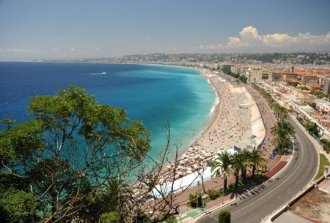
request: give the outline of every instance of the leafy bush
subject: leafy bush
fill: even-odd
[[[221,196],[221,192],[218,190],[217,190],[212,189],[208,190],[208,197],[212,200],[214,200]]]
[[[307,130],[311,135],[316,137],[317,139],[319,136],[319,129],[316,123],[311,122],[307,122],[305,125],[305,127]]]
[[[329,141],[325,139],[321,139],[321,142],[323,146],[323,148],[328,154],[330,151],[330,141]]]
[[[202,207],[203,203],[202,201],[202,197],[201,193],[197,193],[195,194],[189,194],[189,199],[191,207],[196,208],[198,207]]]
[[[278,154],[280,155],[284,155],[288,153],[288,148],[278,148]]]
[[[244,187],[244,182],[241,180],[239,180],[238,183],[237,188],[236,188],[234,183],[229,185],[227,190],[226,193],[226,194],[236,191],[236,190],[241,188]]]
[[[115,212],[108,212],[101,214],[100,219],[100,223],[118,223],[120,222],[118,214]]]
[[[231,221],[231,215],[229,211],[225,210],[225,211],[220,212],[218,216],[218,222],[221,223],[230,223]]]
[[[172,216],[169,217],[166,221],[166,223],[177,223],[177,221],[176,217],[172,215]]]

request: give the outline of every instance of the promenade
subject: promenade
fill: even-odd
[[[248,85],[244,85],[244,86],[258,106],[265,127],[266,133],[265,138],[262,144],[259,149],[262,150],[264,155],[267,160],[267,171],[265,175],[267,179],[271,178],[285,166],[288,161],[289,157],[287,156],[277,156],[274,158],[270,158],[269,155],[274,148],[271,142],[272,141],[271,128],[275,125],[276,121],[272,111],[267,102],[255,89]],[[194,216],[195,217],[203,212],[211,210],[221,205],[232,201],[237,198],[239,198],[244,191],[235,194],[231,194],[208,202],[203,210],[199,209],[193,209],[187,205],[189,201],[189,194],[199,192],[203,192],[203,185],[199,184],[200,185],[193,186],[187,189],[187,190],[176,197],[176,202],[180,204],[181,222],[190,222]],[[210,180],[204,182],[204,188],[206,192],[210,189],[219,189],[223,187],[223,179],[220,177],[215,177]],[[234,178],[229,176],[228,182],[229,184],[234,182]],[[232,82],[233,87],[243,87],[236,83]],[[226,76],[220,76],[225,79],[226,79]],[[226,122],[226,118],[221,121]]]

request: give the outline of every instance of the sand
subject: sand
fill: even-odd
[[[248,146],[255,147],[262,141],[265,134],[265,130],[263,124],[260,113],[255,102],[247,91],[244,86],[239,84],[235,81],[229,81],[226,77],[219,75],[215,75],[211,72],[204,71],[203,76],[208,79],[215,91],[219,99],[219,102],[216,106],[213,113],[204,129],[200,134],[192,145],[180,155],[179,160],[178,159],[179,165],[175,167],[178,169],[175,179],[180,178],[195,171],[205,168],[205,164],[215,158],[217,153],[223,150],[232,150],[235,146],[245,150]],[[259,134],[258,141],[257,143],[255,139],[250,138],[253,136],[253,126],[256,130],[254,123],[258,125],[258,129],[263,128],[262,134]],[[175,165],[172,164],[165,167],[163,172],[164,178],[171,173]]]
[[[251,101],[244,87],[239,85],[235,82],[229,82],[218,76],[211,75],[205,72],[204,75],[210,82],[214,88],[220,99],[208,126],[201,134],[201,135],[192,146],[200,150],[203,149],[212,152],[216,152],[225,149],[231,149],[235,146],[242,148],[245,148],[249,145],[254,144],[251,140],[252,133],[251,118],[251,110],[250,106],[242,106]]]

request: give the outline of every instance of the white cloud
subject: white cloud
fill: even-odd
[[[327,50],[330,51],[330,32],[324,35],[315,35],[308,33],[300,33],[294,36],[284,33],[272,33],[261,35],[255,27],[251,26],[247,26],[240,31],[238,36],[233,36],[228,38],[228,41],[224,44],[219,43],[219,44],[200,45],[199,47],[194,47],[202,50],[235,51],[245,51],[245,50],[258,52],[261,51],[275,51],[280,49],[283,51],[323,51]]]
[[[227,44],[223,47],[245,47],[249,45],[249,43],[247,42],[242,41],[240,38],[236,37],[229,37],[228,40]]]
[[[240,34],[240,39],[245,42],[247,43],[252,42],[257,42],[261,40],[262,39],[258,32],[256,28],[251,26],[247,26],[249,27],[244,27],[239,34]]]
[[[287,44],[285,45],[295,42],[297,42],[298,38],[297,37],[293,37],[287,34],[283,33],[275,33],[273,34],[268,34],[263,36],[262,39],[263,44],[271,46],[279,45],[283,44]]]

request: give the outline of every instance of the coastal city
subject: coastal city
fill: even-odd
[[[330,0],[278,0],[274,1],[252,0],[168,0],[164,1],[146,0],[64,0],[50,1],[40,0],[18,1],[0,0],[0,223],[330,223]]]
[[[278,209],[270,209],[251,218],[251,222],[311,222],[315,220],[326,222],[330,217],[329,208],[329,193],[330,127],[330,55],[326,53],[299,53],[291,54],[281,53],[271,54],[260,54],[225,55],[219,54],[158,54],[125,56],[116,58],[86,59],[70,61],[51,61],[70,63],[91,63],[150,64],[195,68],[207,79],[217,95],[215,110],[206,128],[187,150],[161,168],[161,177],[157,177],[156,186],[151,191],[140,182],[136,182],[135,195],[146,202],[145,210],[149,211],[164,201],[164,196],[172,195],[177,205],[176,219],[180,222],[212,222],[219,210],[228,209],[229,205],[240,205],[239,210],[245,208],[244,202],[257,193],[262,193],[275,180],[279,180],[282,173],[299,167],[300,173],[294,173],[294,176],[284,178],[279,181],[285,190],[289,187],[295,188],[292,192],[276,205],[282,207]],[[236,158],[239,153],[254,154],[256,150],[260,152],[252,174],[249,169],[250,179],[234,180],[240,171],[244,177],[241,163],[235,175],[235,163],[228,164],[232,171],[222,169],[225,156]],[[290,139],[291,143],[287,145],[290,150],[280,152],[277,136],[274,130],[281,120],[282,114],[293,122],[298,135]],[[303,144],[307,147],[309,160],[295,153]],[[219,193],[216,188],[220,185],[226,188],[225,184],[235,188]],[[308,167],[318,159],[316,151],[320,154],[319,168],[315,176],[316,166]],[[264,179],[252,180],[255,172],[263,175]],[[250,210],[240,213],[241,218],[245,218]],[[296,167],[292,163],[299,159],[302,163]],[[243,222],[239,216],[234,221]],[[249,167],[254,161],[248,159]],[[242,182],[242,186],[237,186],[237,182]],[[261,200],[267,200],[260,195]],[[145,200],[146,193],[149,198]]]
[[[192,55],[137,55],[114,59],[124,63],[131,63],[162,64],[198,68],[210,82],[220,97],[218,117],[213,117],[211,127],[202,133],[202,137],[198,140],[177,160],[179,164],[165,167],[165,172],[171,172],[171,167],[177,168],[174,184],[174,190],[189,188],[177,197],[183,204],[192,192],[197,193],[209,191],[208,194],[221,183],[221,179],[212,178],[212,165],[206,165],[213,162],[217,152],[225,149],[230,155],[242,150],[252,151],[258,147],[267,156],[265,168],[267,178],[274,179],[277,174],[287,167],[295,154],[291,152],[283,155],[275,155],[275,146],[272,131],[280,112],[279,107],[288,111],[291,119],[302,128],[314,144],[320,154],[320,169],[311,186],[300,191],[284,203],[284,209],[276,211],[262,221],[287,222],[291,221],[296,222],[310,222],[306,219],[317,219],[325,223],[330,217],[327,207],[329,201],[326,194],[321,194],[327,191],[330,185],[327,180],[323,181],[329,175],[330,145],[329,120],[330,104],[330,71],[329,54],[306,54],[302,53],[293,55],[279,54],[266,54],[267,60],[271,59],[274,62],[263,62],[262,55]],[[179,219],[183,222],[211,222],[212,211],[216,211],[219,201],[222,207],[226,202],[231,203],[235,198],[224,196],[206,204],[204,211],[198,214],[198,209],[187,211],[191,209],[191,205],[181,207],[185,213]],[[253,189],[245,188],[238,196],[240,200],[250,194],[254,194]],[[307,175],[306,170],[302,169],[297,178],[302,178]],[[277,102],[277,106],[266,102],[270,97]],[[223,62],[218,63],[210,58],[222,58]],[[160,178],[160,185],[167,180]],[[321,190],[315,189],[311,191],[312,186]],[[315,58],[311,61],[307,59],[311,57]],[[167,184],[165,188],[171,185]]]
[[[281,100],[280,104],[288,109],[294,109],[300,118],[314,122],[320,130],[323,136],[330,137],[329,129],[330,125],[329,115],[330,109],[330,53],[298,53],[292,54],[282,53],[268,54],[244,54],[240,55],[204,54],[161,54],[139,55],[133,55],[114,58],[103,58],[60,61],[58,60],[44,62],[108,63],[118,63],[155,64],[159,64],[190,67],[201,69],[206,69],[210,72],[215,74],[224,73],[235,78],[244,77],[248,83],[258,84]]]

